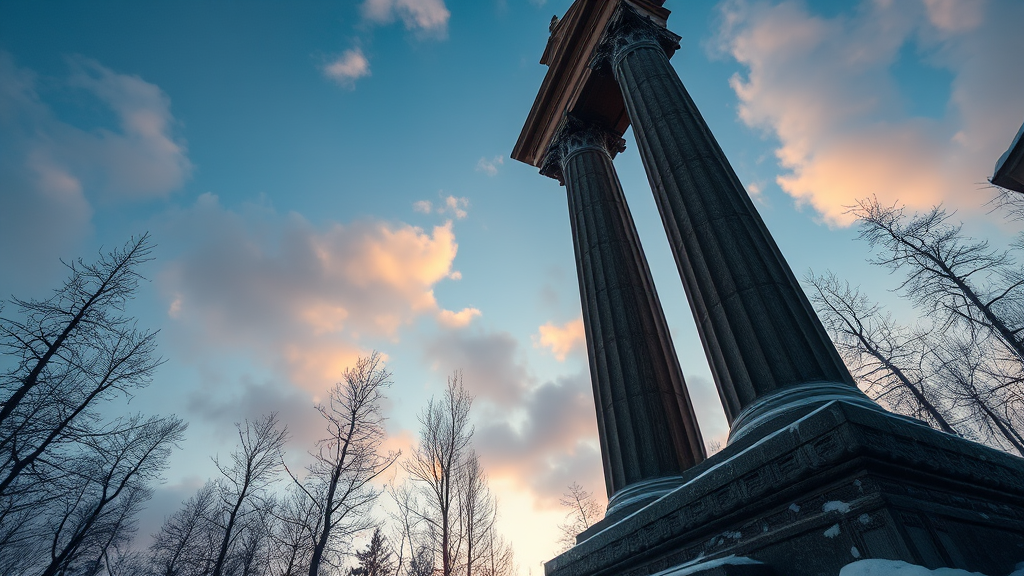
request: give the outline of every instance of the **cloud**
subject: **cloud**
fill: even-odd
[[[899,201],[920,209],[939,202],[978,209],[976,186],[991,174],[993,163],[1012,138],[1015,123],[1024,117],[1024,102],[1017,96],[1024,91],[1024,63],[1017,56],[1024,52],[1024,37],[1015,31],[1014,23],[1024,19],[1024,5],[1010,1],[927,0],[923,2],[863,2],[855,12],[828,18],[810,14],[803,2],[748,2],[740,0],[723,4],[720,47],[748,69],[732,78],[730,83],[740,100],[738,117],[749,126],[762,129],[780,141],[775,154],[783,171],[776,182],[800,203],[810,204],[829,224],[848,225],[852,219],[845,209],[859,199],[876,194],[884,203]],[[909,100],[897,80],[893,67],[908,53],[907,46],[914,47],[923,65],[951,72],[950,98],[941,117],[916,116],[907,112]]]
[[[559,498],[569,484],[578,482],[602,498],[605,490],[597,432],[595,412],[589,377],[583,373],[546,382],[525,394],[519,406],[505,408],[516,417],[503,419],[489,418],[477,428],[475,442],[490,475],[514,482],[534,494],[542,508],[557,508]]]
[[[447,25],[450,17],[450,13],[445,4],[444,0],[366,0],[362,6],[362,15],[369,21],[380,24],[387,24],[393,22],[396,18],[401,19],[407,30],[416,31],[419,35],[443,38],[447,36]]]
[[[447,196],[441,196],[441,200],[436,205],[428,200],[421,200],[413,203],[413,210],[420,213],[426,214],[435,213],[448,216],[457,219],[465,219],[468,215],[466,208],[470,207],[468,198],[449,195]]]
[[[115,125],[86,130],[61,120],[36,89],[39,79],[33,71],[18,67],[9,53],[0,51],[0,230],[0,244],[20,248],[0,251],[0,268],[17,271],[31,265],[38,272],[41,262],[54,262],[59,268],[58,256],[73,256],[76,243],[91,233],[94,198],[146,200],[165,196],[182,185],[192,171],[184,142],[172,133],[176,123],[170,112],[170,99],[156,86],[132,75],[118,74],[94,61],[70,57],[68,77],[43,80],[62,107],[93,106],[94,102],[113,113]],[[4,283],[18,286],[16,279]]]
[[[465,308],[457,313],[449,310],[442,310],[438,313],[437,318],[438,323],[443,326],[449,328],[461,328],[466,326],[476,317],[481,315],[481,311],[476,308]],[[458,275],[461,279],[461,274]]]
[[[369,60],[365,57],[360,48],[357,47],[346,51],[336,59],[326,65],[323,69],[325,75],[344,87],[353,88],[355,80],[371,75]]]
[[[549,348],[557,360],[564,361],[569,353],[580,350],[585,348],[586,339],[582,317],[557,326],[550,322],[538,327],[538,334],[534,336],[534,342],[536,346]]]
[[[485,157],[481,157],[478,161],[476,166],[476,170],[484,173],[491,177],[497,175],[499,166],[503,165],[503,157],[499,155],[492,158],[491,160],[487,160]]]
[[[528,371],[525,360],[520,355],[517,339],[507,332],[465,331],[460,330],[444,332],[425,342],[423,350],[426,359],[433,369],[445,373],[461,370],[466,389],[484,403],[494,407],[510,408],[520,403],[534,380]]]
[[[434,296],[434,286],[453,275],[452,266],[458,248],[450,221],[429,231],[405,224],[370,220],[316,227],[297,214],[281,214],[265,206],[247,205],[237,212],[221,206],[217,197],[206,193],[195,204],[168,217],[166,234],[185,244],[183,252],[166,265],[158,280],[165,296],[172,329],[192,358],[202,358],[208,349],[235,350],[270,365],[291,382],[319,395],[365,350],[367,339],[380,338],[398,341],[401,328],[424,316],[435,318],[444,325],[466,323],[480,313],[469,308],[456,313],[441,309]]]

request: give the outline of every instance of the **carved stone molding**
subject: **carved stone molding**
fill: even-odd
[[[595,50],[589,66],[597,72],[610,73],[614,65],[626,54],[637,47],[654,45],[664,50],[670,57],[679,47],[680,36],[659,25],[650,17],[640,13],[636,8],[626,2],[622,2],[609,22],[603,38]]]
[[[591,122],[584,121],[572,116],[567,116],[552,140],[540,169],[541,174],[558,180],[560,184],[564,186],[563,167],[565,162],[575,154],[588,149],[595,149],[603,152],[613,159],[617,154],[625,150],[625,140],[602,127]]]

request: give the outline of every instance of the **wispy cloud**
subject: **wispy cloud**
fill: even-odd
[[[477,161],[476,170],[484,173],[492,177],[497,175],[499,166],[503,165],[503,157],[499,155],[489,160],[483,156]]]
[[[360,48],[356,47],[346,51],[340,56],[326,65],[323,69],[325,75],[339,84],[347,88],[353,88],[356,80],[363,77],[370,76],[370,64]]]
[[[571,352],[584,349],[586,340],[583,321],[581,317],[561,325],[556,325],[550,322],[539,327],[538,334],[534,336],[535,346],[548,348],[559,361],[564,361]]]
[[[1024,116],[1024,60],[1024,38],[1013,23],[1024,21],[1024,3],[1002,0],[987,1],[927,0],[923,3],[863,1],[855,11],[830,17],[814,16],[803,2],[750,2],[739,0],[724,3],[719,46],[747,68],[746,74],[733,76],[730,84],[740,99],[739,116],[749,126],[762,129],[778,139],[779,186],[799,202],[809,204],[830,224],[847,225],[852,221],[846,209],[858,199],[876,194],[883,202],[899,201],[919,209],[941,201],[960,207],[979,204],[971,192],[991,173],[992,166]],[[894,65],[908,54],[918,54],[922,65],[943,68],[951,73],[950,97],[944,114],[937,117],[915,116],[907,111],[908,98],[894,74]]]
[[[464,197],[442,196],[436,204],[428,200],[421,200],[413,203],[413,210],[420,213],[427,214],[434,213],[444,215],[458,219],[465,219],[468,215],[469,200]]]
[[[114,114],[114,124],[87,130],[59,119],[35,88],[39,80],[33,71],[18,67],[8,53],[0,51],[0,164],[0,244],[7,246],[21,245],[21,249],[0,251],[0,267],[7,270],[57,260],[79,239],[90,232],[94,200],[98,197],[120,201],[162,198],[179,188],[188,178],[192,168],[184,141],[173,133],[176,122],[170,111],[170,99],[159,87],[136,76],[117,73],[92,60],[76,57],[68,59],[70,71],[68,77],[44,79],[47,86],[75,95],[69,102],[97,103]]]
[[[392,23],[396,18],[401,19],[407,29],[417,32],[420,36],[428,36],[443,38],[447,36],[447,25],[450,17],[450,13],[443,0],[366,0],[362,6],[363,17],[372,22],[383,24]]]

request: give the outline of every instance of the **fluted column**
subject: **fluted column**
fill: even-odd
[[[568,117],[550,147],[541,173],[558,179],[566,185],[590,366],[609,504],[609,516],[656,498],[678,485],[680,472],[705,459],[703,443],[663,313],[639,239],[612,162],[613,155],[622,149],[623,140],[597,127]]]
[[[750,430],[746,428],[756,422],[758,427],[788,412],[803,412],[828,399],[842,398],[863,403],[870,402],[856,386],[776,244],[665,54],[678,48],[678,37],[656,24],[623,1],[609,25],[591,66],[598,72],[613,73],[623,96],[636,139],[670,242],[732,432],[731,441]]]

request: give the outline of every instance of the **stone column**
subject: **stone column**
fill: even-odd
[[[607,28],[591,65],[598,72],[613,73],[622,93],[637,142],[720,395],[732,431],[729,442],[784,415],[792,419],[828,399],[840,398],[872,404],[857,388],[785,260],[719,146],[668,60],[668,54],[678,48],[678,38],[623,1]],[[781,426],[781,419],[767,430]]]
[[[613,155],[623,149],[623,140],[595,126],[568,117],[550,146],[541,171],[566,185],[587,343],[609,505],[609,518],[657,498],[679,485],[681,472],[706,458],[703,443],[662,310],[639,239],[612,162]]]

